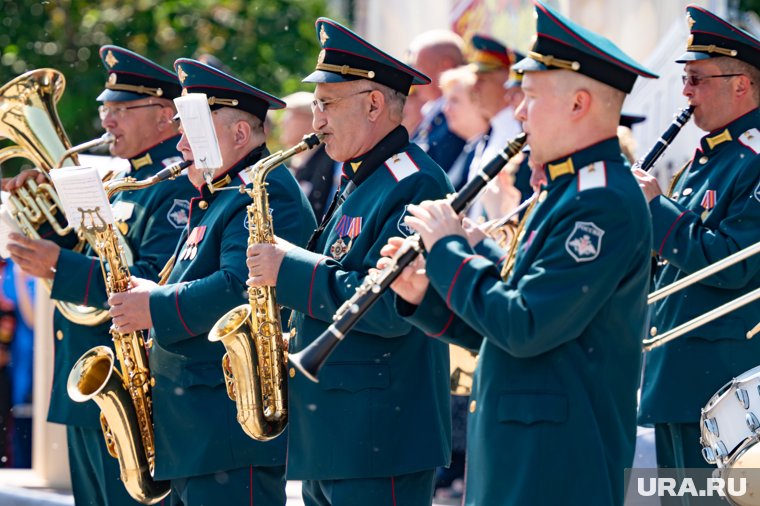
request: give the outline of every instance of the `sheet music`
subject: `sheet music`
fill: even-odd
[[[7,198],[8,194],[6,192],[2,192],[2,206],[0,206],[0,257],[5,258],[9,258],[10,256],[7,247],[11,242],[8,237],[11,233],[17,233],[23,235],[23,233],[9,211]]]
[[[195,167],[208,174],[212,174],[217,169],[222,167],[223,162],[206,94],[200,93],[191,93],[174,99],[180,118],[184,132],[192,150]]]
[[[71,227],[77,229],[82,225],[83,209],[85,216],[85,226],[108,224],[113,224],[114,220],[110,204],[106,195],[104,187],[97,169],[92,167],[65,167],[67,168],[51,170],[50,175],[63,206],[65,215]]]

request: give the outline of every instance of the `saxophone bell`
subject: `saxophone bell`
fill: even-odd
[[[128,409],[132,404],[130,393],[115,365],[114,351],[105,346],[98,346],[89,350],[76,362],[69,375],[67,388],[70,398],[76,402],[86,402],[92,399],[101,409],[101,424],[109,453],[118,459],[121,479],[130,495],[137,501],[143,504],[156,504],[166,497],[170,491],[169,481],[155,481],[151,477],[153,467],[142,441],[137,412],[133,409]]]

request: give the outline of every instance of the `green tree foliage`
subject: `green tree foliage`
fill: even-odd
[[[739,6],[740,10],[745,11],[753,11],[760,14],[760,0],[739,0]]]
[[[313,69],[319,49],[313,23],[318,16],[328,15],[324,0],[131,0],[62,0],[58,1],[0,0],[0,85],[28,70],[49,67],[62,71],[67,81],[67,89],[58,105],[58,111],[68,135],[75,144],[99,136],[101,130],[97,116],[95,98],[103,88],[105,73],[98,54],[99,47],[105,44],[114,44],[128,48],[170,68],[178,57],[195,57],[204,53],[212,54],[222,60],[236,76],[260,88],[280,96],[303,88],[299,80]]]

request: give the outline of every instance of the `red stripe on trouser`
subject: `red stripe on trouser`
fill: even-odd
[[[395,506],[397,505],[395,493],[395,478],[393,477],[391,477],[391,484],[392,502],[393,506]]]

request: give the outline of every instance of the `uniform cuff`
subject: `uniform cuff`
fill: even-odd
[[[98,258],[88,256],[65,249],[61,249],[56,267],[51,295],[52,299],[101,308],[106,306],[107,296],[104,283],[99,282],[102,275]]]
[[[650,212],[652,216],[653,226],[653,241],[652,248],[657,254],[662,255],[668,251],[668,241],[672,238],[676,237],[676,230],[679,225],[682,218],[688,211],[685,207],[681,206],[671,199],[661,195],[651,200],[649,204]]]
[[[154,331],[154,336],[159,344],[165,345],[181,339],[176,339],[179,337],[190,337],[198,334],[190,329],[182,314],[179,301],[179,292],[184,283],[170,284],[172,285],[161,286],[152,291],[149,299],[150,313]]]
[[[324,290],[325,286],[317,282],[318,271],[321,265],[324,269],[324,262],[329,257],[300,248],[295,248],[287,252],[279,269],[276,290],[279,303],[313,317],[311,305],[315,290]]]

